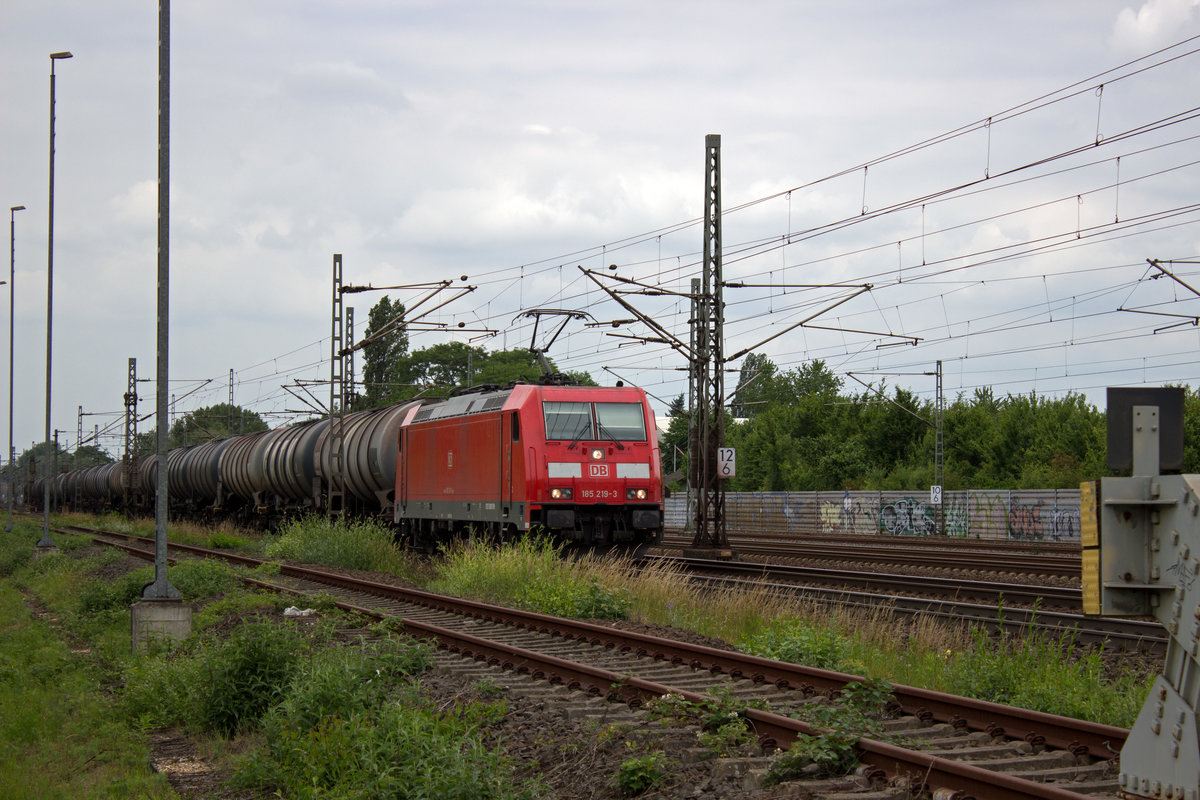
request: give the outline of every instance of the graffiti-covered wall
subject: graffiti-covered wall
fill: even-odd
[[[787,531],[802,535],[935,535],[938,531],[938,508],[930,503],[929,493],[901,492],[850,491],[846,492],[799,492],[731,493],[726,494],[726,524],[729,530],[756,530]],[[970,490],[943,493],[944,530],[947,536],[1022,540],[1079,541],[1079,490]],[[666,500],[666,526],[680,529],[690,525],[687,497],[680,494]]]

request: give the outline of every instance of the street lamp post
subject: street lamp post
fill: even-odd
[[[22,205],[10,207],[10,324],[9,395],[8,410],[9,414],[8,461],[8,516],[5,532],[11,532],[13,528],[13,521],[15,486],[15,452],[13,441],[14,362],[15,260],[15,213],[26,208]]]
[[[47,282],[46,386],[45,397],[45,440],[47,455],[49,457],[51,445],[52,333],[53,285],[53,251],[55,160],[55,61],[73,57],[69,51],[51,53],[50,98],[49,160]],[[42,536],[36,546],[40,548],[53,548],[54,544],[49,535],[50,503],[50,484],[55,476],[47,474],[44,484],[44,515]]]

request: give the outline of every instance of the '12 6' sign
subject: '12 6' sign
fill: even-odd
[[[718,448],[717,468],[718,476],[723,479],[736,477],[736,452],[735,448]]]

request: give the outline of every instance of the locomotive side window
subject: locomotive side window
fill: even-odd
[[[605,433],[612,438],[623,441],[643,441],[647,439],[643,407],[640,403],[595,403],[597,421]]]
[[[520,426],[518,413],[515,411],[511,413],[511,438],[513,442],[519,442],[520,438]]]
[[[567,402],[545,401],[543,405],[547,440],[570,440],[594,438],[592,430],[591,404],[586,402]]]

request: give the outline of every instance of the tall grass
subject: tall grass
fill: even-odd
[[[596,587],[622,600],[629,617],[642,622],[679,627],[732,643],[747,652],[808,665],[1126,727],[1131,726],[1150,688],[1151,678],[1135,672],[1110,675],[1101,653],[1080,648],[1068,637],[1064,641],[1039,632],[994,639],[963,626],[927,618],[905,619],[885,608],[852,610],[796,597],[765,585],[715,588],[695,582],[667,561],[637,569],[628,558],[587,556],[565,561],[549,543],[530,537],[500,548],[469,542],[448,549],[430,589],[578,617],[590,614],[572,612],[571,605],[541,602]]]
[[[289,521],[282,526],[277,534],[264,539],[264,553],[271,558],[290,559],[303,562],[338,566],[353,569],[388,573],[411,579],[421,576],[422,569],[416,556],[400,547],[396,542],[391,529],[373,520],[333,520],[315,515]]]
[[[589,618],[618,619],[626,617],[632,603],[628,589],[621,586],[621,577],[612,560],[587,556],[579,560],[564,560],[560,548],[545,537],[528,536],[510,545],[499,548],[479,540],[460,541],[443,550],[443,557],[436,566],[436,576],[429,584],[430,590],[449,594],[468,595],[494,602],[507,602],[530,610],[562,616]]]

